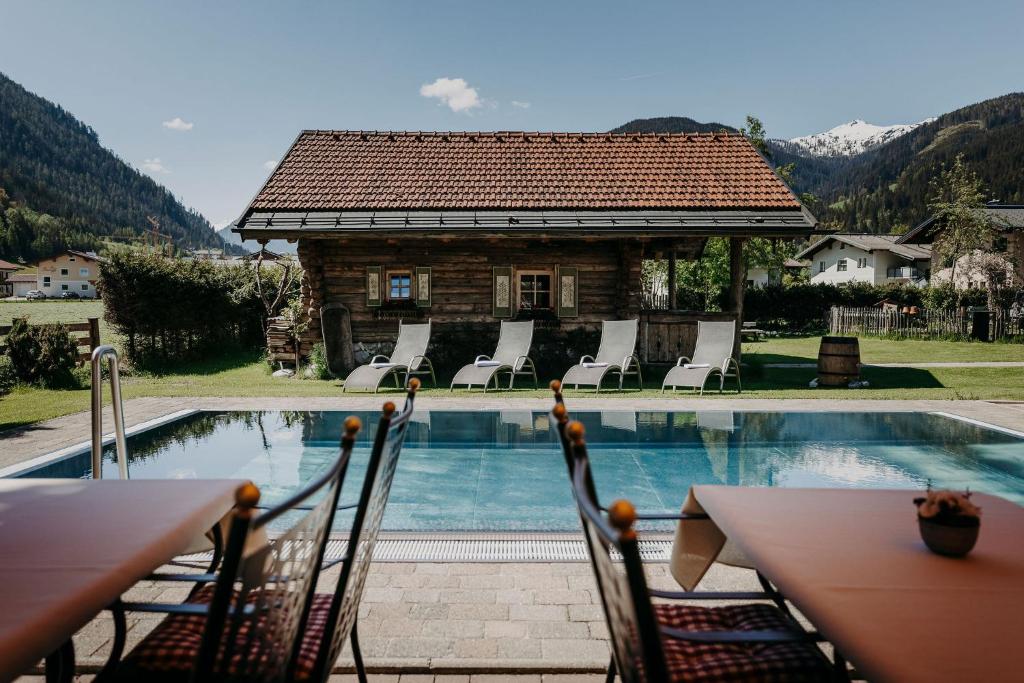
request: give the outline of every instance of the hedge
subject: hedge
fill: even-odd
[[[234,344],[256,349],[263,345],[266,311],[256,289],[254,266],[249,264],[227,265],[198,260],[170,259],[157,254],[125,249],[113,252],[100,268],[100,285],[105,311],[105,318],[124,339],[124,352],[137,366],[198,357]],[[273,299],[280,279],[277,267],[264,267],[260,272],[263,290]]]

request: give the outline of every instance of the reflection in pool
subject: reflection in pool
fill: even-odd
[[[689,486],[702,483],[795,487],[923,487],[929,479],[938,487],[966,487],[1024,503],[1024,441],[1011,435],[937,415],[922,413],[836,413],[607,411],[575,413],[585,426],[601,499],[628,498],[644,511],[678,510]],[[578,526],[564,463],[547,413],[520,410],[501,411],[420,411],[414,415],[384,521],[387,530],[570,531]],[[131,478],[249,478],[259,485],[267,502],[279,499],[322,470],[335,455],[345,412],[203,412],[129,438]],[[356,412],[369,428],[361,434],[342,499],[353,502],[364,470],[377,413]],[[88,454],[57,462],[23,475],[33,477],[89,477],[91,470]],[[105,453],[104,477],[117,478],[112,448]]]

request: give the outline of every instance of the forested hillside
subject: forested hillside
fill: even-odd
[[[167,189],[133,168],[101,145],[96,132],[59,106],[33,94],[0,73],[0,187],[4,192],[0,197],[0,259],[33,261],[66,247],[95,248],[103,238],[115,235],[138,235],[149,228],[147,215],[158,219],[161,232],[170,236],[178,247],[221,247],[224,243],[200,214],[183,206]]]
[[[811,193],[820,200],[812,208],[823,225],[851,231],[900,232],[926,219],[930,180],[941,167],[962,152],[967,163],[980,177],[993,198],[1008,203],[1024,203],[1024,93],[1013,93],[950,112],[891,141],[854,156],[814,156],[794,152],[794,145],[768,140],[772,162],[778,166],[796,164],[791,173],[793,188],[798,194]],[[702,124],[686,117],[666,117],[651,119],[637,119],[614,132],[686,132],[731,129],[716,123]]]

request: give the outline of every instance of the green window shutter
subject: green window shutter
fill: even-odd
[[[381,306],[383,297],[382,292],[382,281],[381,283],[382,270],[382,266],[368,266],[366,269],[366,285],[367,307],[377,307]]]
[[[432,276],[430,267],[416,267],[414,270],[415,274],[416,288],[416,305],[419,307],[431,307],[431,301]]]
[[[578,305],[578,267],[564,267],[558,266],[557,271],[557,317],[575,317],[579,316]]]
[[[512,299],[513,295],[512,268],[509,266],[495,266],[493,269],[493,291],[492,295],[493,311],[494,317],[503,318],[510,318],[512,315]]]

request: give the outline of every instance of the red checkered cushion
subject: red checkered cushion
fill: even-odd
[[[800,682],[832,680],[831,667],[819,649],[813,643],[771,643],[729,644],[694,643],[664,636],[662,641],[671,682],[709,681],[734,683],[743,682]],[[753,604],[708,608],[689,605],[658,604],[654,606],[657,621],[662,625],[685,631],[737,631],[784,630],[792,628],[792,624],[778,608],[765,604]]]
[[[202,615],[182,615],[172,614],[167,617],[126,656],[118,670],[118,678],[159,682],[188,680],[202,640],[206,617]],[[296,674],[297,679],[308,679],[314,667],[319,646],[325,630],[332,594],[316,594],[301,644]],[[212,601],[215,586],[209,585],[199,590],[188,602],[206,604]],[[239,662],[243,661],[244,654],[236,649],[230,670],[234,673]],[[247,636],[247,630],[244,626],[239,629],[238,640],[240,646],[244,644]]]

